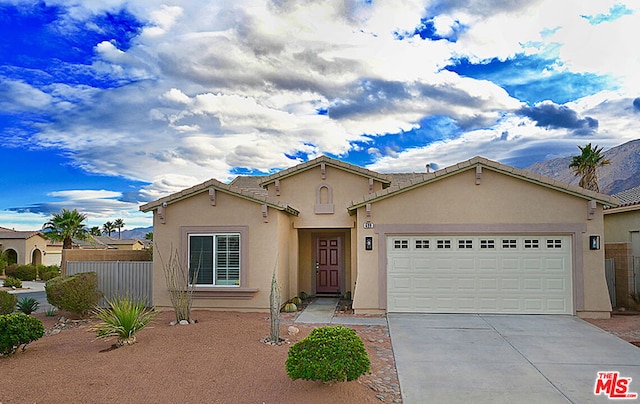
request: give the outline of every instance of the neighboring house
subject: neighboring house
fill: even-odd
[[[106,236],[91,236],[90,239],[85,240],[73,239],[73,248],[93,250],[96,249],[107,249],[130,250],[142,250],[146,247],[142,241],[134,239],[117,239]]]
[[[630,294],[640,294],[640,186],[613,195],[622,202],[618,207],[609,208],[604,210],[604,234],[606,258],[614,259],[615,263],[616,297],[618,305],[627,306],[633,304]]]
[[[134,239],[121,239],[113,238],[105,236],[93,236],[94,239],[101,244],[113,248],[121,250],[141,250],[145,247],[142,241]]]
[[[604,250],[598,245],[603,233],[603,205],[617,206],[617,199],[478,157],[432,173],[382,174],[323,156],[268,176],[240,176],[227,185],[214,179],[141,206],[142,212],[154,211],[154,305],[161,307],[171,307],[163,267],[175,251],[186,266],[199,270],[193,308],[268,311],[271,277],[275,270],[284,301],[303,291],[316,296],[351,293],[355,313],[415,312],[420,313],[487,313],[576,314],[582,317],[609,317],[611,309],[604,274]]]
[[[9,263],[16,263],[21,265],[28,264],[60,265],[61,253],[61,244],[59,248],[52,243],[39,231],[18,231],[11,229],[0,227],[0,249],[7,254]]]

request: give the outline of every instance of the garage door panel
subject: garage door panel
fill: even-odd
[[[573,314],[571,267],[571,236],[514,236],[500,237],[488,235],[472,236],[422,236],[390,236],[388,245],[387,288],[387,307],[390,312],[473,313],[490,313]],[[409,247],[395,250],[393,238],[404,239],[398,244]]]

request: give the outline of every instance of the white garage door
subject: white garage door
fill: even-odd
[[[488,313],[573,314],[571,262],[571,236],[537,236],[523,235],[491,236],[389,236],[387,248],[387,308],[389,312],[460,313]]]

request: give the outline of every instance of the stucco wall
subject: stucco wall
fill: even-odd
[[[44,259],[45,255],[44,252],[46,251],[47,239],[37,234],[27,239],[22,238],[12,239],[2,239],[2,250],[5,251],[11,249],[17,252],[17,263],[21,265],[32,263],[33,252],[38,249],[41,254],[40,256],[43,264],[45,263]]]
[[[154,290],[153,301],[159,307],[171,307],[169,294],[167,290],[162,261],[167,262],[172,251],[179,250],[183,264],[187,262],[186,242],[182,229],[189,227],[230,226],[247,226],[248,240],[243,240],[243,244],[248,250],[247,262],[243,264],[241,270],[246,271],[247,283],[243,288],[258,289],[251,298],[223,297],[200,297],[204,294],[196,292],[193,305],[193,309],[202,308],[226,309],[253,311],[267,311],[269,307],[269,300],[271,277],[278,257],[278,279],[287,295],[290,288],[286,273],[289,255],[287,247],[276,248],[283,234],[289,234],[284,229],[289,227],[287,214],[272,208],[268,209],[268,223],[264,223],[260,204],[218,191],[216,197],[216,205],[212,206],[208,193],[204,192],[168,205],[165,210],[165,224],[160,223],[157,214],[154,214]],[[289,245],[283,241],[284,246]]]
[[[300,211],[300,216],[292,218],[293,226],[297,228],[349,228],[353,226],[355,218],[349,215],[347,208],[353,200],[367,194],[369,190],[368,178],[340,170],[330,166],[326,166],[326,179],[322,180],[320,167],[314,167],[290,177],[286,177],[280,181],[280,196],[275,195],[275,186],[272,182],[268,187],[269,196],[278,200],[284,201],[292,207]],[[320,184],[329,185],[332,189],[334,214],[316,214],[315,210],[316,200],[316,190]],[[376,189],[381,189],[381,183],[375,182]]]
[[[474,168],[374,203],[371,210],[371,218],[375,229],[363,229],[366,214],[364,206],[357,211],[358,275],[354,308],[363,312],[384,309],[384,302],[380,295],[384,295],[385,277],[378,277],[380,268],[385,265],[386,258],[378,253],[386,241],[379,233],[381,227],[395,226],[407,229],[418,224],[426,224],[432,231],[453,233],[472,229],[477,233],[494,232],[525,232],[530,228],[542,229],[569,234],[573,232],[578,239],[574,241],[574,308],[586,316],[608,316],[610,309],[604,274],[604,249],[589,251],[589,235],[603,235],[602,208],[599,204],[593,220],[587,220],[587,200],[492,171],[484,168],[480,185],[475,185],[476,175]],[[366,236],[374,237],[374,251],[364,251],[364,240]],[[586,230],[577,232],[576,228]]]
[[[606,213],[604,217],[604,231],[606,242],[616,243],[629,242],[631,241],[630,231],[640,231],[640,206],[637,210],[625,211],[620,212],[616,209],[609,212],[614,212],[618,211],[619,213]]]

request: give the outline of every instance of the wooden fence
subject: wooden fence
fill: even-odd
[[[99,303],[99,307],[107,307],[106,299],[112,299],[118,296],[129,296],[136,299],[143,300],[149,308],[152,306],[152,280],[153,262],[149,261],[140,262],[130,261],[88,261],[76,262],[68,261],[66,264],[66,274],[70,275],[83,272],[96,272],[98,276],[98,288],[103,292],[104,296]]]

